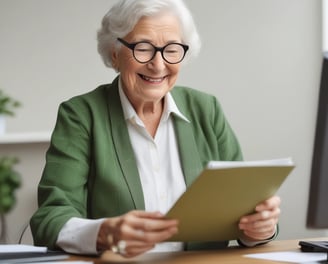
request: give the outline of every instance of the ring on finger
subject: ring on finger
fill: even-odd
[[[115,254],[119,254],[119,251],[118,246],[114,245],[112,246],[111,247],[111,251]]]
[[[118,241],[117,245],[118,253],[122,255],[125,255],[126,253],[126,242],[125,240],[121,240],[119,241]]]

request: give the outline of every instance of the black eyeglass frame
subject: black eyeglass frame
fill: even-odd
[[[172,64],[177,64],[181,62],[184,58],[189,48],[189,46],[181,43],[172,42],[174,43],[169,43],[162,47],[157,47],[152,44],[152,43],[145,41],[136,42],[132,43],[128,43],[128,42],[121,38],[117,38],[118,41],[131,50],[132,50],[133,56],[137,62],[142,63],[140,64],[145,64],[149,62],[154,59],[155,56],[158,51],[160,52],[162,57],[167,63]],[[172,45],[173,44],[178,45],[182,47],[184,51],[184,53],[180,60],[174,63],[170,62],[165,58],[163,53],[165,48],[170,45]],[[135,46],[141,43],[145,43],[151,45],[154,49],[154,53],[152,57],[148,60],[144,62],[137,59],[135,55]]]

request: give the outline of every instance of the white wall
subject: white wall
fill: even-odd
[[[266,159],[292,156],[297,166],[278,193],[283,199],[282,207],[280,239],[318,236],[323,233],[306,229],[305,224],[309,180],[320,74],[322,42],[321,9],[321,1],[305,0],[222,0],[210,1],[186,0],[193,13],[203,41],[201,56],[184,67],[178,83],[215,94],[223,105],[227,116],[240,139],[246,159]],[[8,120],[8,132],[43,131],[53,130],[58,104],[69,97],[90,90],[103,83],[111,82],[116,73],[104,67],[96,51],[96,33],[102,17],[113,1],[68,0],[0,0],[0,87],[23,102],[23,106],[17,113],[16,117]],[[17,154],[22,161],[18,168],[23,175],[24,185],[18,192],[18,204],[9,217],[10,241],[15,242],[24,223],[36,206],[36,187],[44,162],[44,153],[48,144],[34,144],[12,145],[0,145],[0,154]]]
[[[328,2],[327,0],[323,0],[322,3],[322,12],[323,18],[322,16],[323,28],[322,32],[323,34],[323,43],[322,41],[323,46],[323,50],[324,52],[328,52]]]

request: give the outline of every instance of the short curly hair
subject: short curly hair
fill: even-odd
[[[98,45],[98,51],[101,56],[104,63],[108,68],[113,68],[111,56],[113,49],[117,49],[120,47],[120,43],[118,43],[117,38],[122,38],[132,31],[135,25],[137,24],[141,17],[148,16],[154,16],[162,12],[170,12],[178,17],[182,31],[182,43],[189,45],[189,49],[186,58],[195,57],[199,52],[201,46],[201,42],[191,13],[183,1],[184,0],[121,0],[112,7],[105,15],[102,20],[101,27],[98,31],[97,35]]]

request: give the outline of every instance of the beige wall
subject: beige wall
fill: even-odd
[[[306,229],[305,224],[308,190],[321,61],[321,1],[305,0],[224,0],[210,1],[186,0],[193,13],[203,40],[203,48],[199,58],[184,67],[178,82],[216,95],[224,107],[227,116],[240,139],[246,159],[266,159],[292,156],[297,166],[278,193],[283,198],[280,239],[317,236],[322,233]],[[0,0],[0,86],[22,101],[24,105],[18,112],[16,118],[8,120],[8,132],[47,131],[53,130],[58,103],[76,94],[91,90],[101,83],[110,82],[116,73],[104,67],[96,51],[95,35],[101,18],[113,1],[47,0]],[[18,200],[17,206],[8,217],[9,235],[11,242],[16,242],[20,231],[36,206],[36,185],[39,180],[44,161],[44,153],[48,143],[18,144],[0,145],[0,155],[10,154],[19,156],[21,162],[18,167],[23,176],[24,186],[17,192]],[[31,241],[28,233],[25,238],[27,242]]]

